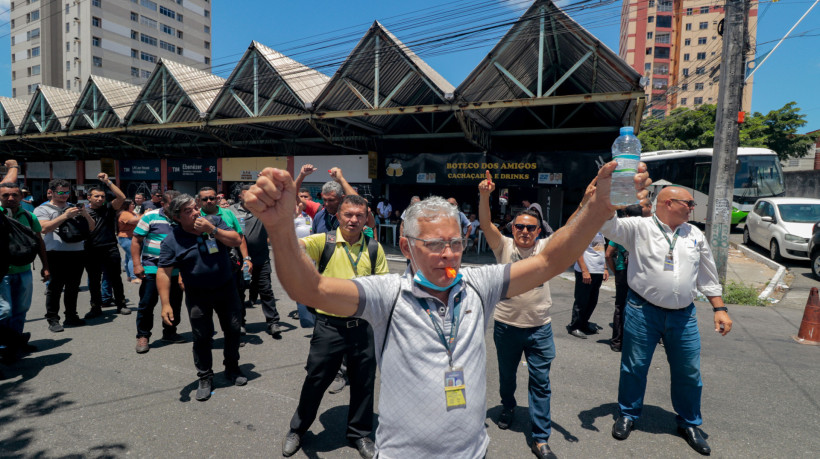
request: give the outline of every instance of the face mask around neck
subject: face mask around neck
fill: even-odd
[[[421,286],[429,288],[438,291],[445,291],[451,288],[459,282],[462,278],[462,274],[458,273],[451,283],[444,287],[439,286],[435,284],[430,281],[423,275],[418,267],[418,265],[415,261],[413,251],[410,247],[410,253],[413,264],[416,267],[414,277],[414,282]]]

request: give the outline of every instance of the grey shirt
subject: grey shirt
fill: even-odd
[[[43,234],[46,251],[80,251],[84,250],[84,241],[69,243],[63,242],[61,238],[57,235],[56,231]],[[68,207],[61,209],[47,202],[35,208],[34,214],[39,221],[50,221],[59,217]]]
[[[248,255],[254,260],[261,260],[268,259],[270,251],[268,245],[268,234],[262,223],[249,211],[238,203],[230,206],[229,208],[243,227],[243,232],[247,243]]]
[[[442,303],[414,285],[409,269],[402,275],[370,276],[354,279],[359,291],[359,308],[355,315],[368,321],[373,329],[377,361],[381,372],[379,407],[379,424],[376,435],[376,444],[380,458],[404,458],[409,457],[432,458],[475,458],[484,456],[489,442],[484,423],[486,416],[486,360],[485,329],[491,321],[496,303],[505,295],[509,283],[510,265],[490,265],[477,268],[462,268],[463,280],[450,290],[446,313],[443,319],[434,312],[433,316],[448,337],[451,326],[454,299],[461,294],[460,323],[454,345],[453,365],[464,370],[466,408],[447,410],[443,378],[450,365],[446,350],[432,324],[430,316],[420,307],[419,300],[426,301],[432,306]],[[388,319],[395,298],[396,302],[388,334]]]

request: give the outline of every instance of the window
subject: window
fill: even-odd
[[[37,47],[33,47],[31,50],[31,57],[35,57],[40,56],[40,48],[39,46]]]
[[[101,46],[101,41],[100,37],[93,36],[92,39],[92,46],[99,47]]]
[[[701,74],[705,74],[705,67],[701,66],[696,68],[696,74],[701,75]]]
[[[176,52],[176,46],[170,43],[164,41],[160,41],[160,48],[164,49],[173,53]]]
[[[659,27],[671,28],[672,24],[672,16],[670,15],[662,15],[664,16],[659,16],[657,17],[656,26]]]
[[[151,71],[144,70],[140,70],[140,77],[145,79],[150,78],[151,74]]]
[[[209,41],[205,41],[204,43],[204,47],[206,50],[210,49],[210,43]]]
[[[670,48],[666,47],[657,47],[655,48],[654,57],[657,58],[664,59],[668,59],[670,56]]]
[[[704,21],[699,23],[699,30],[704,30],[708,28],[708,22]]]
[[[654,16],[650,16],[647,18],[647,22],[649,23],[653,23],[654,21]]]
[[[655,6],[655,1],[653,0],[649,0],[649,2],[648,7],[651,8]]]
[[[697,60],[705,60],[706,56],[706,53],[704,52],[700,52],[698,53],[697,54]]]
[[[139,19],[139,15],[136,13],[131,11],[130,16],[131,21],[137,22]]]
[[[707,44],[707,38],[705,37],[699,37],[698,40],[698,45],[703,45]]]
[[[693,9],[691,8],[687,8],[685,13],[687,16],[691,16],[693,13]]]
[[[15,26],[15,19],[11,19],[10,23],[10,27],[13,29]]]
[[[67,16],[70,12],[70,5],[67,3],[66,2],[65,9],[65,13]]]
[[[16,78],[16,71],[12,71],[12,80],[13,82]]]
[[[683,61],[689,61],[690,59],[690,55],[689,53],[685,53],[684,55],[683,53]]]
[[[651,71],[652,65],[651,63],[645,63],[645,71],[647,72]]]
[[[39,20],[40,18],[40,12],[39,10],[35,10],[30,13],[30,17],[32,21]]]
[[[183,37],[183,31],[179,30],[177,32],[177,37],[180,39],[184,38]]]
[[[71,63],[70,61],[66,61],[66,71],[70,71],[71,67]]]
[[[170,18],[175,19],[176,17],[176,12],[170,9],[160,5],[159,10],[160,14],[164,15]]]
[[[65,31],[66,33],[70,32],[70,24],[71,23],[67,22],[65,24]]]
[[[139,33],[135,30],[131,30],[131,39],[137,40],[138,38],[139,40]]]
[[[138,51],[135,49],[131,49],[131,57],[133,58],[137,58],[138,56]]]
[[[652,53],[652,49],[654,48],[649,47],[647,48],[646,49],[646,55],[651,55]]]
[[[66,42],[66,52],[70,52],[70,42]]]
[[[704,88],[704,84],[702,83],[695,83],[695,90],[703,90]]]
[[[177,19],[179,22],[183,22],[183,15],[181,14],[177,14]]]
[[[668,12],[673,10],[673,2],[670,0],[660,0],[658,4],[658,9],[656,10],[663,12]]]
[[[36,93],[37,85],[37,84],[29,84],[27,90],[28,90],[28,94],[33,94],[35,91]]]
[[[710,9],[710,7],[708,6],[704,6],[700,8],[700,13],[703,14],[708,14]]]
[[[153,11],[157,11],[157,5],[158,4],[153,1],[149,0],[140,0],[140,4],[144,7],[145,7]]]
[[[145,16],[141,16],[140,19],[140,23],[154,29],[157,29],[158,23],[154,20]]]
[[[665,44],[669,44],[670,42],[670,33],[659,33],[656,35],[655,42],[658,43]]]
[[[654,102],[660,102],[665,101],[664,95],[662,94],[653,94],[651,100]]]
[[[652,39],[653,37],[653,32],[647,32],[647,39]]]
[[[664,78],[662,79],[655,78],[653,81],[653,89],[666,89],[668,84],[668,80]]]
[[[10,40],[11,42],[11,46],[14,46],[15,44],[15,36],[11,36]]]
[[[176,36],[176,29],[167,25],[163,24],[160,25],[160,30],[163,32],[172,36]]]
[[[681,98],[680,101],[680,105],[687,105],[687,98]]]
[[[140,38],[141,42],[148,44],[148,45],[157,46],[157,42],[158,43],[156,38],[145,34],[141,34]]]
[[[210,59],[209,57],[205,57],[204,59],[204,63],[209,65],[210,63]]]
[[[27,32],[27,40],[32,40],[30,39],[38,38],[40,35],[40,28],[36,28],[32,30]]]
[[[665,116],[665,110],[663,109],[652,109],[652,117],[660,119],[663,119]]]
[[[92,26],[97,27],[101,27],[101,19],[98,17],[92,17]]]
[[[93,5],[91,6],[99,7],[97,8],[101,7],[101,0],[92,0],[91,4]]]
[[[140,56],[141,60],[153,63],[156,63],[157,59],[158,58],[154,55],[148,53],[142,52],[140,52]]]
[[[33,65],[31,69],[31,75],[40,75],[41,71],[41,66],[39,65]]]
[[[13,91],[12,97],[15,97],[16,99],[17,95],[16,88],[13,88],[13,89],[12,93]]]
[[[204,33],[209,34],[210,34],[210,27],[206,25],[204,27]]]
[[[183,55],[183,49],[182,47],[178,47],[177,50],[177,54],[179,55]]]
[[[684,40],[684,46],[689,46],[691,43],[691,39],[687,38],[685,39]]]
[[[130,72],[132,77],[139,77],[139,69],[135,67],[131,67],[131,72]]]
[[[685,23],[685,30],[687,31],[691,31],[692,29],[692,25],[691,23],[687,23],[686,25]]]
[[[668,64],[662,63],[658,63],[656,64],[655,65],[655,69],[654,73],[657,74],[664,75],[668,74]]]
[[[703,102],[703,98],[701,97],[695,97],[694,100],[694,104],[697,105],[701,105]]]
[[[682,84],[681,85],[681,90],[683,91],[687,91],[688,89],[688,83],[684,83]]]

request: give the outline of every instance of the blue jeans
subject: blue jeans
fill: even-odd
[[[700,369],[700,353],[701,345],[694,303],[680,310],[663,309],[650,304],[630,291],[628,295],[625,311],[624,330],[618,400],[621,415],[635,420],[639,417],[642,410],[648,372],[654,351],[659,341],[663,338],[666,353],[671,375],[671,398],[673,407],[677,414],[676,420],[680,427],[698,426],[702,424],[701,405],[702,383]]]
[[[132,239],[127,237],[118,237],[118,241],[120,246],[124,252],[124,257],[123,261],[124,265],[124,269],[126,273],[127,278],[129,281],[135,278],[133,267],[133,261],[131,255],[131,247]]]
[[[306,305],[297,302],[297,309],[301,328],[314,328],[315,322],[316,317],[308,309]]]
[[[0,323],[9,327],[15,331],[21,333],[23,332],[26,315],[31,305],[33,288],[32,272],[30,270],[25,272],[14,274],[7,274],[0,283]]]
[[[521,328],[495,321],[493,337],[497,352],[501,401],[505,409],[513,409],[516,405],[515,394],[516,386],[516,374],[522,352],[526,358],[529,372],[528,399],[533,441],[537,443],[547,442],[551,432],[550,406],[551,390],[549,375],[551,363],[555,357],[555,349],[551,324],[549,323],[539,327]]]

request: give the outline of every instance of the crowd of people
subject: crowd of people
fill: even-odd
[[[611,269],[616,279],[616,307],[611,348],[621,354],[618,416],[611,431],[614,438],[625,441],[639,419],[652,355],[659,341],[664,344],[672,376],[671,395],[681,436],[701,455],[711,451],[701,432],[700,338],[692,300],[699,289],[713,306],[715,331],[725,336],[732,328],[709,247],[701,231],[687,223],[695,201],[684,188],[667,187],[657,196],[654,213],[645,204],[617,212],[608,199],[614,162],[604,165],[585,193],[580,206],[564,226],[553,233],[537,204],[528,204],[504,226],[491,220],[490,198],[495,189],[490,174],[478,184],[478,215],[464,215],[453,198],[415,197],[402,214],[383,199],[374,207],[346,181],[340,168],[332,168],[317,203],[301,183],[317,169],[307,163],[294,180],[286,171],[265,168],[254,185],[243,186],[235,204],[227,201],[212,188],[203,186],[194,197],[171,189],[128,198],[103,172],[97,176],[100,184],[88,188],[88,205],[70,205],[71,184],[58,178],[49,183],[49,200],[30,211],[23,208],[16,161],[10,160],[0,188],[2,229],[12,220],[27,228],[39,242],[40,275],[46,284],[46,328],[55,334],[95,319],[110,305],[121,315],[129,315],[122,279],[139,284],[135,352],[149,353],[156,306],[159,302],[163,342],[185,343],[178,331],[184,301],[193,336],[193,356],[198,382],[195,399],[206,402],[213,392],[214,313],[224,335],[224,375],[237,387],[249,382],[239,366],[247,300],[260,299],[268,333],[274,338],[282,337],[271,272],[296,304],[300,325],[313,329],[299,401],[281,445],[285,458],[296,453],[317,415],[323,395],[350,386],[346,439],[362,457],[484,457],[489,441],[485,426],[487,380],[485,331],[492,322],[502,408],[495,422],[503,430],[514,423],[516,374],[522,353],[526,359],[533,455],[540,458],[556,457],[550,447],[550,367],[556,356],[552,326],[549,280],[575,262],[576,288],[569,333],[581,339],[601,329],[589,320],[597,300],[597,290]],[[31,265],[9,266],[0,286],[0,332],[3,360],[9,364],[31,350],[24,327],[34,284]],[[379,244],[376,219],[395,215],[401,219],[399,247],[409,264],[403,273],[389,273],[384,248]],[[499,264],[462,268],[462,256],[479,228]],[[81,319],[76,298],[85,270],[91,299],[88,312]],[[637,197],[644,200],[650,180],[642,164],[635,179]],[[379,422],[374,435],[374,396],[377,366],[380,370]]]

